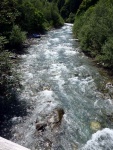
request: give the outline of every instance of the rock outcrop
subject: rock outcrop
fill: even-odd
[[[57,126],[58,127],[62,122],[63,116],[65,113],[63,109],[61,108],[55,108],[52,112],[47,115],[46,113],[47,116],[43,118],[46,118],[42,121],[43,120],[39,121],[34,122],[37,124],[35,124],[37,132],[38,131],[42,131],[43,132],[46,128],[47,127],[51,129],[55,128]]]

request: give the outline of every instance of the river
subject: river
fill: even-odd
[[[28,53],[21,55],[21,60],[16,70],[21,74],[21,83],[23,88],[19,96],[20,101],[25,101],[30,105],[27,109],[28,115],[24,117],[20,116],[16,116],[11,119],[13,124],[11,131],[12,132],[12,136],[11,140],[31,149],[32,150],[97,150],[113,150],[113,121],[108,121],[105,113],[109,115],[113,113],[113,102],[111,98],[100,91],[104,89],[106,77],[101,75],[98,68],[96,68],[92,62],[81,52],[78,42],[73,38],[72,31],[72,24],[65,24],[62,28],[49,31],[45,36],[40,39],[35,39],[35,43],[28,48]],[[56,108],[62,108],[64,111],[60,125],[54,128],[46,126],[43,131],[36,131],[36,120],[40,123],[47,119],[49,115],[50,123],[51,123],[54,116],[50,117]],[[90,125],[97,122],[97,128],[96,130]]]

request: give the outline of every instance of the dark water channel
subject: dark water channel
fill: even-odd
[[[28,49],[28,54],[21,55],[21,61],[17,68],[18,72],[22,75],[21,84],[23,85],[23,89],[19,97],[21,101],[25,101],[29,104],[29,108],[27,110],[28,116],[24,117],[20,116],[16,116],[11,119],[13,125],[11,130],[12,136],[11,140],[29,148],[32,150],[74,150],[78,149],[85,150],[113,150],[113,131],[112,129],[113,125],[112,121],[108,121],[105,114],[112,114],[113,110],[113,102],[111,98],[100,92],[103,87],[104,89],[104,85],[106,78],[99,73],[99,71],[90,61],[80,50],[78,44],[72,35],[72,25],[66,23],[61,29],[53,30],[49,32],[46,36],[41,38],[40,40],[36,40],[34,44]],[[52,124],[54,121],[54,117],[52,114],[56,108],[62,108],[64,111],[61,122],[57,127],[47,125],[43,131],[36,131],[36,119],[38,123],[43,122],[48,122]]]

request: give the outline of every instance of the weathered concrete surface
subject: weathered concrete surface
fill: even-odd
[[[31,150],[29,149],[24,147],[12,142],[1,137],[0,138],[0,150]]]

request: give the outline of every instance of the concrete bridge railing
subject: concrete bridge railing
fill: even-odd
[[[17,144],[10,141],[1,137],[0,138],[0,150],[31,150],[29,149]]]

